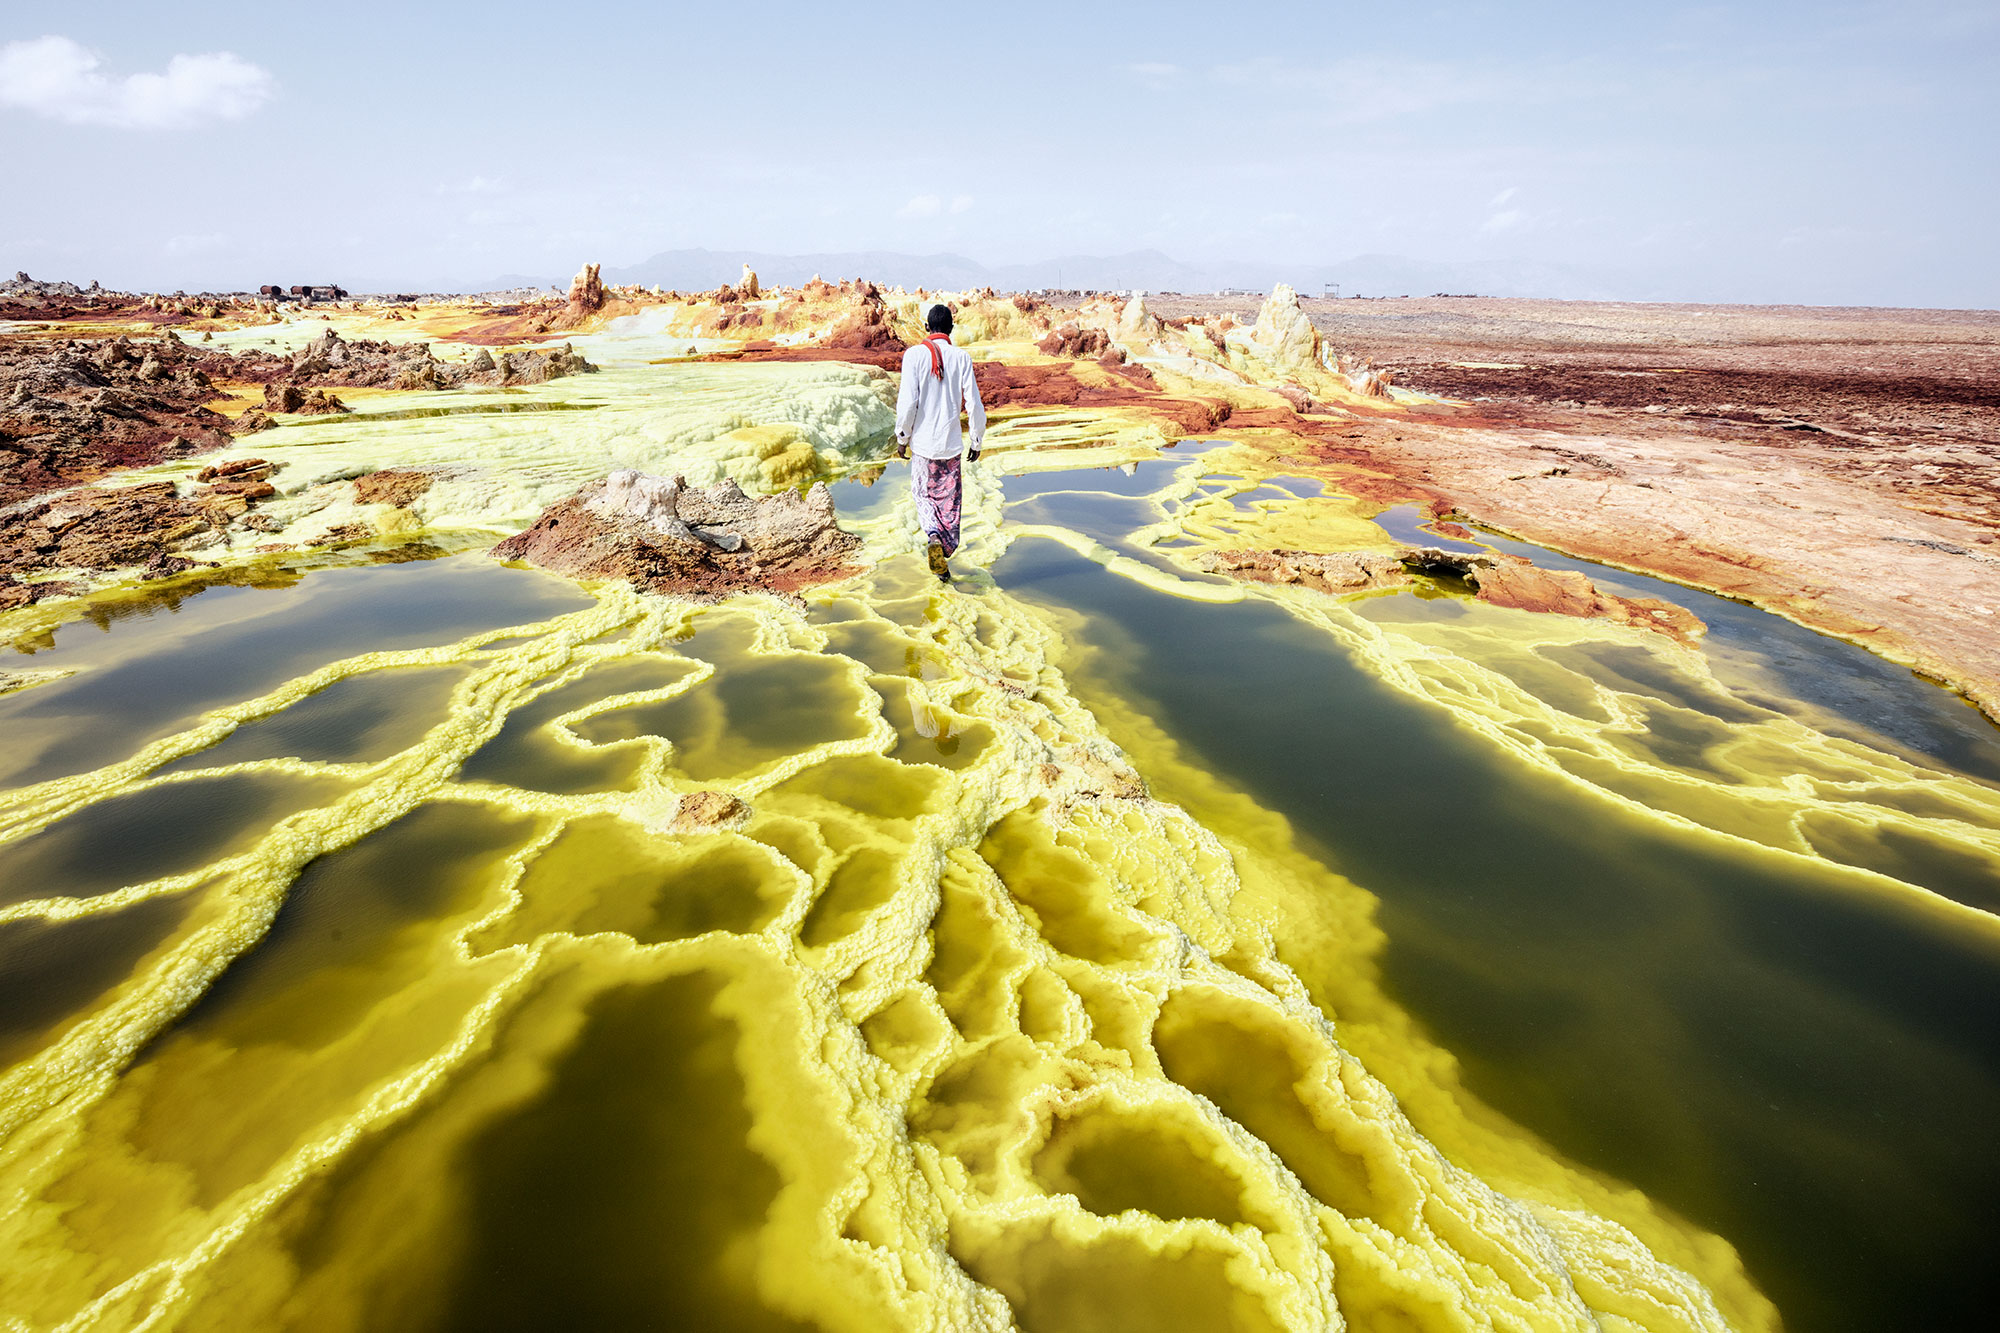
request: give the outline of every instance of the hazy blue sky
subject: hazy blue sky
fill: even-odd
[[[586,258],[620,266],[669,248],[954,250],[991,264],[1153,247],[1190,262],[1267,258],[1308,265],[1375,251],[1439,260],[1548,261],[1630,271],[1687,298],[1999,306],[2000,3],[1636,5],[1054,4],[529,4],[10,3],[0,13],[0,268],[170,290],[336,279],[354,287],[440,287],[511,273],[565,274]]]

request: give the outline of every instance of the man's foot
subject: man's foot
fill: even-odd
[[[940,543],[933,542],[928,545],[928,559],[930,571],[942,582],[951,582],[951,576],[944,550]]]

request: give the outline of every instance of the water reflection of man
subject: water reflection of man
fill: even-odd
[[[912,489],[917,509],[918,523],[927,540],[929,568],[942,582],[951,580],[947,561],[960,544],[962,486],[960,410],[970,418],[971,446],[964,458],[976,462],[980,455],[985,428],[985,414],[969,354],[951,343],[953,317],[947,306],[938,303],[927,312],[927,337],[904,353],[896,416],[897,457],[915,454],[911,461]]]

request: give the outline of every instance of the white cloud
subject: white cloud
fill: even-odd
[[[953,197],[949,205],[949,211],[954,214],[960,214],[966,212],[972,207],[974,201],[972,196],[965,194],[960,194]]]
[[[1506,209],[1491,216],[1481,225],[1480,231],[1484,233],[1495,233],[1518,228],[1528,220],[1528,214],[1522,209]]]
[[[52,35],[0,45],[0,104],[70,123],[126,129],[174,129],[214,120],[238,119],[251,113],[273,96],[276,81],[268,72],[228,52],[172,56],[164,73],[142,73],[119,77],[102,73],[100,57],[70,38]]]
[[[1488,207],[1498,209],[1505,205],[1519,194],[1519,187],[1509,187],[1496,194],[1489,202]]]

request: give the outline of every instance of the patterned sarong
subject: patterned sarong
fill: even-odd
[[[912,490],[917,510],[918,524],[928,541],[939,544],[948,558],[955,552],[960,543],[962,477],[960,456],[932,460],[918,455],[911,458]]]

